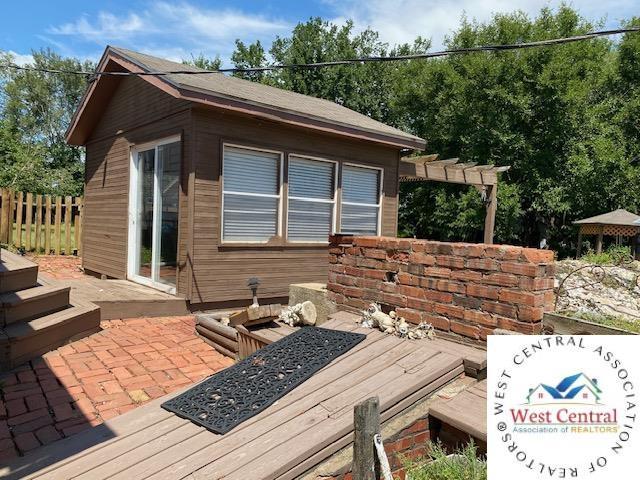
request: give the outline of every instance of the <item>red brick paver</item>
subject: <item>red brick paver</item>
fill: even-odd
[[[65,279],[76,279],[83,278],[84,274],[81,266],[82,262],[81,257],[70,255],[35,255],[29,254],[28,258],[32,261],[38,264],[39,273],[43,274],[47,277],[60,280]]]
[[[173,391],[184,387],[233,364],[233,360],[221,355],[194,334],[195,320],[193,316],[145,318],[104,321],[100,332],[62,347],[17,368],[0,378],[0,462],[4,461],[96,425]]]

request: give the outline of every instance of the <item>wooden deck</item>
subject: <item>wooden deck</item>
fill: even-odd
[[[259,414],[224,435],[218,435],[162,409],[160,405],[167,397],[125,414],[89,431],[58,442],[1,470],[0,478],[59,479],[79,478],[96,480],[109,479],[289,479],[297,477],[352,441],[353,406],[369,396],[377,395],[380,400],[382,421],[388,420],[461,375],[464,370],[463,359],[456,345],[449,342],[410,341],[387,335],[375,330],[361,328],[351,322],[337,318],[325,323],[323,327],[354,331],[366,334],[365,340],[313,376],[303,384]]]
[[[76,299],[82,302],[89,302],[101,306],[101,320],[107,320],[123,318],[168,316],[177,315],[184,315],[189,313],[185,299],[126,280],[104,280],[86,275],[79,279],[50,280],[49,283],[71,287],[71,300]]]
[[[429,415],[444,424],[449,425],[460,431],[468,434],[476,439],[486,443],[487,439],[487,421],[486,410],[487,382],[484,380],[468,388],[452,398],[448,400],[442,400],[434,404],[430,410]]]

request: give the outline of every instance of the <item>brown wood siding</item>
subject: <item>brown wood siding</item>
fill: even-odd
[[[194,133],[194,167],[195,171],[193,207],[193,271],[191,297],[192,303],[223,302],[237,300],[251,300],[246,284],[248,277],[257,276],[261,282],[259,293],[262,298],[288,296],[288,288],[291,283],[310,282],[326,282],[328,263],[326,246],[266,246],[234,247],[220,244],[220,195],[221,147],[223,142],[273,149],[289,154],[306,154],[350,163],[382,167],[384,171],[381,234],[395,236],[397,227],[398,191],[398,149],[316,133],[271,122],[203,109],[194,109],[193,113]]]
[[[181,266],[178,281],[178,294],[186,294],[188,289],[188,267],[186,246],[189,232],[187,200],[191,126],[190,102],[175,99],[139,78],[129,77],[122,80],[86,145],[86,155],[83,265],[85,269],[115,278],[126,278],[127,264],[129,168],[131,145],[147,142],[178,134],[183,134],[183,158],[180,199],[178,260]]]

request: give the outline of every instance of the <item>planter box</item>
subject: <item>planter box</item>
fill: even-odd
[[[607,326],[568,316],[555,313],[545,313],[543,320],[544,326],[552,326],[554,334],[569,335],[637,335],[637,333],[632,332],[613,327]]]

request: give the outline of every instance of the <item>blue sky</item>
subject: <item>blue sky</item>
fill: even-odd
[[[236,37],[248,42],[259,39],[268,46],[277,35],[286,36],[296,23],[315,15],[339,23],[352,18],[358,30],[369,26],[380,32],[382,40],[392,44],[410,41],[418,35],[431,39],[435,48],[441,47],[443,38],[455,28],[464,11],[471,18],[487,20],[493,12],[508,12],[518,8],[532,15],[545,5],[557,6],[559,1],[539,0],[340,0],[257,1],[253,0],[232,1],[172,0],[111,0],[105,1],[49,0],[45,1],[4,1],[0,21],[0,50],[12,52],[19,63],[29,62],[30,50],[49,47],[61,54],[98,60],[106,44],[117,45],[176,60],[181,60],[201,53],[211,57],[218,54],[226,61],[233,50]],[[621,19],[640,14],[637,0],[573,0],[572,4],[593,21],[604,20],[606,27],[618,26]]]

